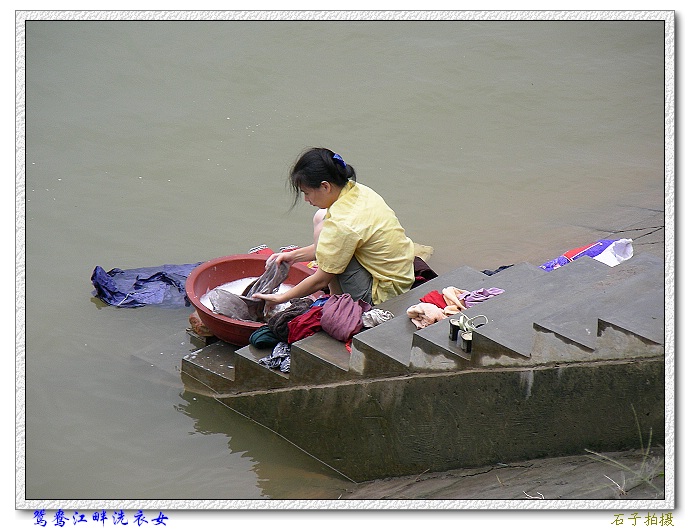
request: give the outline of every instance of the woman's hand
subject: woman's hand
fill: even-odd
[[[287,263],[290,266],[297,262],[307,262],[315,260],[315,245],[312,244],[306,247],[299,248],[291,251],[275,253],[269,256],[266,262],[266,268],[274,262],[278,265],[283,262]]]
[[[281,252],[270,255],[266,261],[266,268],[268,268],[271,264],[275,262],[276,266],[278,266],[284,262],[291,266],[295,259],[289,254],[292,254],[292,251],[289,252]]]
[[[265,294],[257,293],[253,295],[254,298],[261,299],[266,302],[267,310],[278,304],[286,302],[295,298],[300,298],[308,296],[328,286],[330,282],[336,275],[324,272],[322,269],[317,269],[313,274],[305,278],[296,285],[290,289],[281,293],[269,294]]]
[[[276,305],[286,302],[280,294],[269,294],[255,293],[252,297],[256,299],[260,299],[265,301],[265,312],[269,311]]]

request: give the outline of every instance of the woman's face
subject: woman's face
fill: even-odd
[[[304,200],[311,205],[321,209],[330,207],[337,198],[339,194],[339,190],[330,183],[326,181],[323,181],[318,188],[313,188],[305,186],[299,187],[304,195]]]

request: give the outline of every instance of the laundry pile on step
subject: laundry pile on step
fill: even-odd
[[[373,327],[394,317],[391,312],[372,307],[362,300],[354,300],[347,294],[325,295],[314,300],[309,297],[293,299],[286,308],[272,316],[265,325],[256,330],[250,337],[249,342],[255,347],[261,349],[272,349],[272,353],[258,361],[272,368],[276,368],[289,373],[289,358],[290,348],[293,343],[322,331],[345,344],[350,351],[352,337],[364,329]]]
[[[470,291],[450,286],[440,290],[430,291],[419,299],[419,303],[410,307],[406,310],[407,315],[417,328],[421,329],[458,313],[469,307],[477,305],[504,292],[504,290],[496,287],[486,288]]]

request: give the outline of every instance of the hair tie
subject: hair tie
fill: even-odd
[[[343,159],[339,154],[335,153],[332,158],[338,162],[344,169],[345,167],[346,169],[347,165]]]

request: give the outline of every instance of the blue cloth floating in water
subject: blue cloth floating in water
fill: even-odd
[[[93,294],[108,304],[119,307],[139,307],[153,304],[171,306],[189,306],[190,303],[186,296],[185,286],[186,280],[192,270],[203,262],[178,265],[164,265],[156,267],[148,267],[124,270],[115,268],[107,272],[100,266],[96,266],[90,279],[97,291]]]

